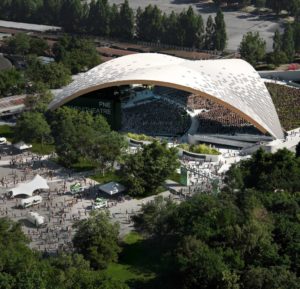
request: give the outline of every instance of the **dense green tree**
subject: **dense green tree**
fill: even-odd
[[[205,31],[205,49],[211,50],[214,49],[214,45],[215,29],[215,25],[213,19],[211,15],[210,14],[207,20]]]
[[[69,68],[73,74],[80,72],[85,71],[99,64],[101,60],[98,54],[95,46],[93,42],[89,40],[75,37],[69,37],[65,36],[60,38],[58,43],[54,44],[53,51],[54,52],[56,61],[62,62],[65,66]]]
[[[118,37],[120,34],[120,28],[122,27],[119,27],[119,11],[117,6],[114,2],[112,6],[111,5],[110,18],[110,25],[109,23],[110,29],[110,36],[113,37]]]
[[[133,155],[130,155],[123,166],[123,170],[128,188],[130,194],[134,196],[141,196],[156,193],[159,186],[161,186],[166,179],[173,173],[178,166],[177,152],[175,148],[168,149],[166,144],[161,144],[157,142],[153,142],[152,144],[143,146],[142,150]]]
[[[62,5],[60,11],[60,17],[61,23],[64,28],[67,32],[80,32],[82,31],[82,27],[81,23],[83,16],[83,6],[81,1],[79,0],[64,0],[63,2],[62,0]]]
[[[94,116],[90,113],[76,110],[65,107],[55,111],[51,117],[51,122],[52,132],[55,139],[56,151],[62,163],[68,166],[70,166],[78,161],[80,157],[90,160],[98,165],[98,168],[104,172],[107,168],[111,168],[115,160],[117,160],[123,153],[124,148],[126,145],[123,136],[111,131],[107,122],[103,116],[99,115]]]
[[[92,267],[99,269],[106,268],[110,262],[117,261],[118,255],[120,248],[118,244],[119,225],[111,223],[108,214],[99,211],[90,215],[88,219],[79,221],[75,226],[77,230],[73,240],[74,248],[80,253],[91,263]]]
[[[43,4],[39,9],[37,18],[39,19],[39,23],[50,24],[55,25],[60,24],[61,20],[60,17],[61,9],[63,1],[59,0],[43,0]]]
[[[258,62],[263,60],[265,56],[266,52],[266,45],[265,41],[261,38],[258,32],[254,33],[252,32],[248,32],[247,34],[243,36],[243,39],[240,45],[239,51],[240,50],[241,57],[247,61],[251,64],[255,66]]]
[[[34,57],[29,59],[28,63],[28,67],[26,70],[26,74],[27,78],[35,83],[41,82],[49,88],[54,89],[59,88],[67,84],[71,81],[71,75],[69,69],[65,67],[62,63],[58,63],[54,62],[48,64],[44,64],[39,60]]]
[[[38,112],[24,112],[18,119],[15,128],[15,141],[19,141],[21,140],[27,142],[38,142],[42,144],[46,142],[51,142],[52,140],[50,127],[47,122],[43,114]]]
[[[178,18],[174,11],[173,11],[168,15],[164,14],[163,17],[163,35],[162,42],[165,43],[175,45],[178,43],[178,33],[177,35],[178,28],[177,30],[178,24]]]
[[[96,35],[107,36],[109,35],[110,31],[110,8],[109,4],[107,0],[92,0],[90,4],[88,17],[87,18],[87,28],[89,32]]]
[[[26,110],[39,112],[44,113],[47,111],[49,103],[50,103],[53,98],[52,94],[43,83],[36,83],[31,87],[30,88],[30,94],[27,95],[24,102],[26,109]]]
[[[143,11],[140,9],[137,10],[136,19],[136,32],[137,36],[139,39],[151,42],[155,42],[161,39],[162,33],[162,14],[161,12],[156,5],[154,6],[153,7],[150,3]]]
[[[120,37],[124,39],[131,39],[133,38],[134,26],[134,15],[133,11],[129,6],[128,0],[125,0],[124,3],[121,4],[119,15],[119,23],[120,27],[119,36]]]
[[[12,68],[13,69],[9,69],[0,71],[0,96],[7,96],[17,94],[24,92],[25,86],[25,81],[23,75],[18,71],[16,69]]]
[[[30,47],[29,53],[32,54],[34,54],[40,56],[48,54],[49,47],[47,41],[43,40],[45,39],[39,38],[31,37],[29,41]]]
[[[24,55],[28,53],[30,50],[30,37],[24,33],[17,33],[16,36],[8,38],[7,43],[9,53],[16,54]]]
[[[290,24],[288,24],[285,29],[282,38],[282,49],[285,53],[289,61],[293,61],[295,52],[295,46],[293,32],[292,28]]]
[[[219,51],[223,51],[226,47],[227,42],[227,38],[226,27],[224,19],[224,15],[220,9],[219,9],[216,15],[215,20],[215,32],[214,43],[215,49]]]
[[[247,188],[255,188],[260,190],[271,191],[283,189],[289,191],[300,191],[300,183],[297,176],[300,172],[300,163],[293,153],[286,150],[280,150],[274,154],[267,153],[262,150],[258,150],[249,161],[243,161],[229,170],[228,174],[230,175],[229,180],[233,183],[241,184],[241,176],[242,174],[243,186]]]
[[[203,20],[201,16],[202,15],[196,15],[193,10],[191,6],[190,6],[187,11],[184,11],[179,14],[178,19],[178,24],[177,28],[178,28],[177,36],[180,42],[179,44],[184,46],[193,47],[193,46],[198,47],[202,47],[204,32]]]
[[[288,61],[286,54],[283,50],[282,52],[282,37],[280,34],[279,30],[277,29],[274,34],[273,39],[273,51],[271,55],[271,63],[276,64],[274,65],[279,65]]]

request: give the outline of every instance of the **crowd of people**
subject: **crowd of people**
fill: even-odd
[[[279,117],[282,127],[286,130],[291,130],[300,127],[300,88],[294,88],[289,86],[272,83],[265,83],[271,95]]]
[[[133,107],[124,108],[122,112],[122,130],[127,132],[131,132],[144,134],[151,135],[159,135],[172,136],[183,135],[188,129],[190,127],[191,121],[189,116],[184,109],[169,102],[165,100],[161,99],[153,99],[153,101],[142,103]]]

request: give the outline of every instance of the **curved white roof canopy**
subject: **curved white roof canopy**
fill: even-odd
[[[139,53],[125,56],[111,60],[100,65],[79,76],[76,80],[62,90],[54,99],[50,105],[49,109],[54,109],[77,97],[96,90],[109,87],[130,84],[152,84],[170,87],[191,92],[215,101],[233,111],[251,123],[264,133],[267,132],[276,138],[283,138],[283,132],[273,103],[270,95],[262,80],[259,75],[251,65],[242,60],[236,59],[204,60],[192,61],[166,55],[153,53]]]

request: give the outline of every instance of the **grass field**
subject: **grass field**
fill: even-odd
[[[55,147],[54,144],[45,144],[41,145],[40,143],[32,143],[32,148],[30,150],[35,153],[43,155],[47,155],[50,154],[55,151]]]
[[[97,174],[90,176],[90,178],[100,183],[105,183],[113,181],[118,182],[122,182],[122,179],[120,175],[115,171],[107,171],[103,176],[102,172],[98,172]]]
[[[13,128],[7,125],[1,125],[0,128],[0,137],[4,137],[9,141],[11,142],[13,138]]]
[[[119,259],[119,263],[111,263],[106,270],[106,274],[114,280],[126,282],[129,286],[134,284],[133,288],[148,288],[146,285],[154,281],[159,271],[160,257],[159,252],[155,249],[139,234],[135,232],[131,232],[126,236],[124,237],[123,244],[123,249]]]

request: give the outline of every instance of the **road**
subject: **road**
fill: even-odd
[[[224,14],[227,30],[228,41],[227,50],[237,50],[244,34],[250,31],[258,31],[263,39],[266,41],[268,51],[272,50],[272,38],[275,30],[281,26],[281,23],[273,17],[269,16],[254,16],[250,14],[238,11],[224,11]],[[128,0],[130,6],[134,9],[141,7],[143,8],[150,4],[158,6],[163,12],[170,13],[172,10],[178,13],[192,5],[193,9],[201,14],[205,22],[209,15],[215,16],[216,12],[215,7],[210,4],[205,2],[193,4],[194,3],[186,1],[160,0]],[[110,3],[120,4],[124,2],[124,0],[109,0]]]

